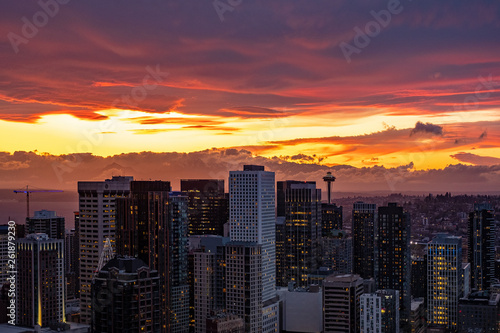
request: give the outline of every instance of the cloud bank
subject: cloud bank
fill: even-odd
[[[96,156],[89,154],[74,154],[58,156],[31,152],[0,153],[0,188],[20,188],[26,185],[75,191],[77,181],[91,180],[98,181],[118,175],[131,175],[140,180],[171,180],[174,189],[178,189],[180,179],[191,178],[214,178],[227,180],[229,171],[234,170],[241,170],[244,164],[255,164],[264,165],[266,169],[275,172],[277,180],[305,180],[316,181],[319,187],[325,188],[322,178],[329,170],[338,178],[333,187],[335,191],[344,192],[386,191],[402,192],[417,191],[440,192],[450,191],[455,193],[499,191],[500,185],[500,160],[488,160],[488,165],[466,165],[462,164],[450,165],[442,169],[415,170],[412,163],[394,168],[386,168],[378,165],[358,168],[346,165],[327,166],[316,163],[318,157],[303,155],[298,156],[266,158],[252,155],[249,151],[241,149],[213,149],[190,153],[157,153],[147,152],[123,154],[106,157]],[[309,161],[310,163],[302,164],[295,161]],[[466,156],[460,155],[456,157],[465,160]]]

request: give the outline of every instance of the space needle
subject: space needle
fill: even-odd
[[[331,204],[331,183],[335,181],[336,179],[337,178],[333,176],[331,172],[327,172],[327,175],[323,177],[323,179],[326,183],[327,181],[328,195],[328,204]]]

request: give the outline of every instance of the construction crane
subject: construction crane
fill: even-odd
[[[25,193],[26,195],[26,205],[27,203],[26,217],[28,218],[30,217],[30,213],[29,204],[30,193],[39,192],[64,192],[61,190],[40,190],[42,189],[36,190],[30,190],[28,186],[27,184],[26,189],[18,190],[14,190],[14,193]]]

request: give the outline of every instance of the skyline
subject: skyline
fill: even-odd
[[[401,1],[314,2],[296,1],[235,1],[221,7],[221,1],[193,3],[123,1],[119,4],[57,0],[43,2],[18,1],[4,5],[0,27],[2,37],[0,55],[4,64],[0,74],[0,188],[18,188],[27,184],[42,187],[76,188],[76,180],[106,179],[117,173],[142,177],[152,170],[150,177],[173,181],[182,178],[228,178],[219,174],[243,164],[263,164],[277,172],[277,180],[299,179],[318,180],[329,170],[339,177],[333,187],[345,192],[365,190],[414,191],[496,191],[500,182],[500,65],[498,37],[500,30],[500,4],[487,2],[445,1],[440,3]],[[167,168],[162,172],[156,165],[143,166],[145,156]],[[220,169],[194,170],[199,165],[217,164]],[[178,168],[169,166],[180,161]]]

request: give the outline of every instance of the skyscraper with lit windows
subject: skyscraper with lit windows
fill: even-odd
[[[307,287],[308,283],[308,275],[313,273],[317,267],[316,261],[318,240],[321,234],[321,190],[316,188],[316,182],[290,181],[281,181],[277,183],[278,210],[283,211],[285,217],[284,234],[284,253],[282,267],[284,274],[284,282],[285,287],[289,282],[294,282],[297,287]]]
[[[16,305],[17,309],[16,324],[22,326],[34,327],[36,325],[43,327],[47,327],[53,324],[65,322],[65,299],[64,248],[64,240],[60,239],[50,239],[47,234],[41,233],[36,234],[29,234],[23,239],[16,240],[17,260],[17,274]]]
[[[468,229],[468,261],[471,265],[471,286],[473,290],[488,290],[495,276],[495,248],[496,226],[491,205],[487,203],[474,205],[474,211],[469,214]]]
[[[143,261],[152,269],[157,270],[160,277],[160,290],[161,332],[186,332],[189,326],[189,287],[187,281],[187,265],[188,261],[187,232],[188,225],[187,216],[187,196],[179,192],[170,192],[170,181],[131,181],[130,186],[130,198],[116,199],[117,243],[117,254],[139,258]]]
[[[400,294],[400,318],[403,326],[408,326],[409,322],[411,306],[411,267],[410,244],[410,217],[402,208],[395,203],[390,203],[384,207],[379,207],[377,224],[375,236],[375,278],[378,289],[390,289],[399,290]]]
[[[374,255],[375,235],[377,216],[376,205],[362,202],[357,202],[353,204],[352,219],[353,256],[353,274],[359,274],[363,279],[374,278]]]
[[[450,332],[455,332],[458,328],[458,303],[463,294],[462,253],[462,241],[460,237],[452,236],[445,234],[437,234],[428,245],[427,255],[428,261],[428,267],[427,271],[428,281],[427,304],[428,304],[428,324],[445,328]]]
[[[188,195],[188,210],[189,226],[188,231],[189,235],[223,235],[223,225],[228,222],[228,199],[224,191],[224,180],[212,179],[181,179],[181,191]]]
[[[48,234],[49,238],[58,239],[65,239],[65,218],[58,216],[55,211],[42,210],[40,211],[35,211],[33,216],[26,219],[27,234],[42,233]]]
[[[360,332],[360,323],[361,319],[360,310],[360,298],[363,293],[363,279],[356,275],[346,274],[344,275],[331,275],[326,277],[323,282],[323,332],[326,333],[355,333]]]

